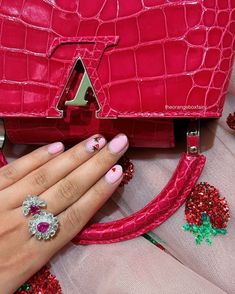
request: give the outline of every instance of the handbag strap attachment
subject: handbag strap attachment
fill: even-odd
[[[190,155],[195,156],[199,154],[200,152],[200,120],[198,119],[191,119],[189,122],[187,130],[187,154]]]

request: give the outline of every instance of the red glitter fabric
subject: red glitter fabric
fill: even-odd
[[[124,173],[123,179],[121,183],[121,186],[125,185],[123,184],[128,184],[131,179],[133,178],[134,174],[134,166],[130,159],[126,156],[122,156],[118,162],[123,168],[123,175]]]
[[[48,266],[45,266],[38,272],[33,276],[16,291],[15,294],[62,294],[62,291],[59,283],[55,275],[51,274]]]
[[[227,118],[227,123],[230,128],[234,130],[235,130],[235,111],[232,115],[231,112]]]
[[[230,217],[228,204],[225,198],[220,197],[219,191],[215,187],[210,185],[206,182],[202,182],[196,185],[190,194],[186,201],[185,210],[185,214],[187,222],[192,225],[193,224],[200,226],[202,225],[202,216],[201,216],[203,212],[207,214],[210,218],[210,221],[213,227],[220,228],[226,228],[228,221]]]

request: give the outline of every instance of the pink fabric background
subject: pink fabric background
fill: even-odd
[[[193,235],[183,231],[181,227],[184,223],[184,205],[167,221],[153,231],[156,236],[162,239],[164,247],[166,247],[170,254],[163,252],[148,241],[141,237],[121,243],[106,245],[75,246],[70,244],[52,260],[52,268],[59,279],[65,294],[112,294],[133,293],[137,294],[164,293],[200,294],[214,293],[235,293],[235,236],[234,232],[235,222],[234,214],[235,204],[235,132],[230,130],[226,124],[226,118],[229,113],[235,111],[235,73],[230,84],[230,93],[227,97],[222,118],[203,123],[201,127],[202,139],[202,152],[207,156],[207,162],[201,177],[200,181],[204,180],[217,187],[222,195],[226,197],[230,205],[231,219],[228,226],[228,234],[224,236],[218,236],[213,239],[213,243],[211,247],[204,243],[199,246],[195,245]],[[185,143],[179,138],[176,148],[172,150],[146,149],[133,149],[128,151],[128,156],[134,161],[136,172],[135,177],[130,184],[115,192],[112,198],[95,217],[101,221],[117,219],[141,208],[155,196],[164,186],[170,177],[177,164],[181,152],[185,150]],[[38,146],[11,145],[9,142],[3,147],[9,161],[29,152]]]

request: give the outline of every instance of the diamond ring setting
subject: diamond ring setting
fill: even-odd
[[[46,202],[38,197],[38,196],[33,195],[29,195],[24,201],[22,205],[22,211],[24,216],[31,215],[32,215],[32,217],[29,221],[28,225],[30,234],[40,240],[48,240],[55,236],[57,232],[59,226],[59,222],[58,218],[51,213],[46,211],[42,211],[42,209],[46,207]]]

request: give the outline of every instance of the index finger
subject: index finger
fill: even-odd
[[[38,168],[59,154],[64,151],[64,145],[60,142],[56,142],[51,144],[40,147],[28,154],[23,156],[20,158],[0,168],[0,191],[15,183],[27,175],[34,170]]]

